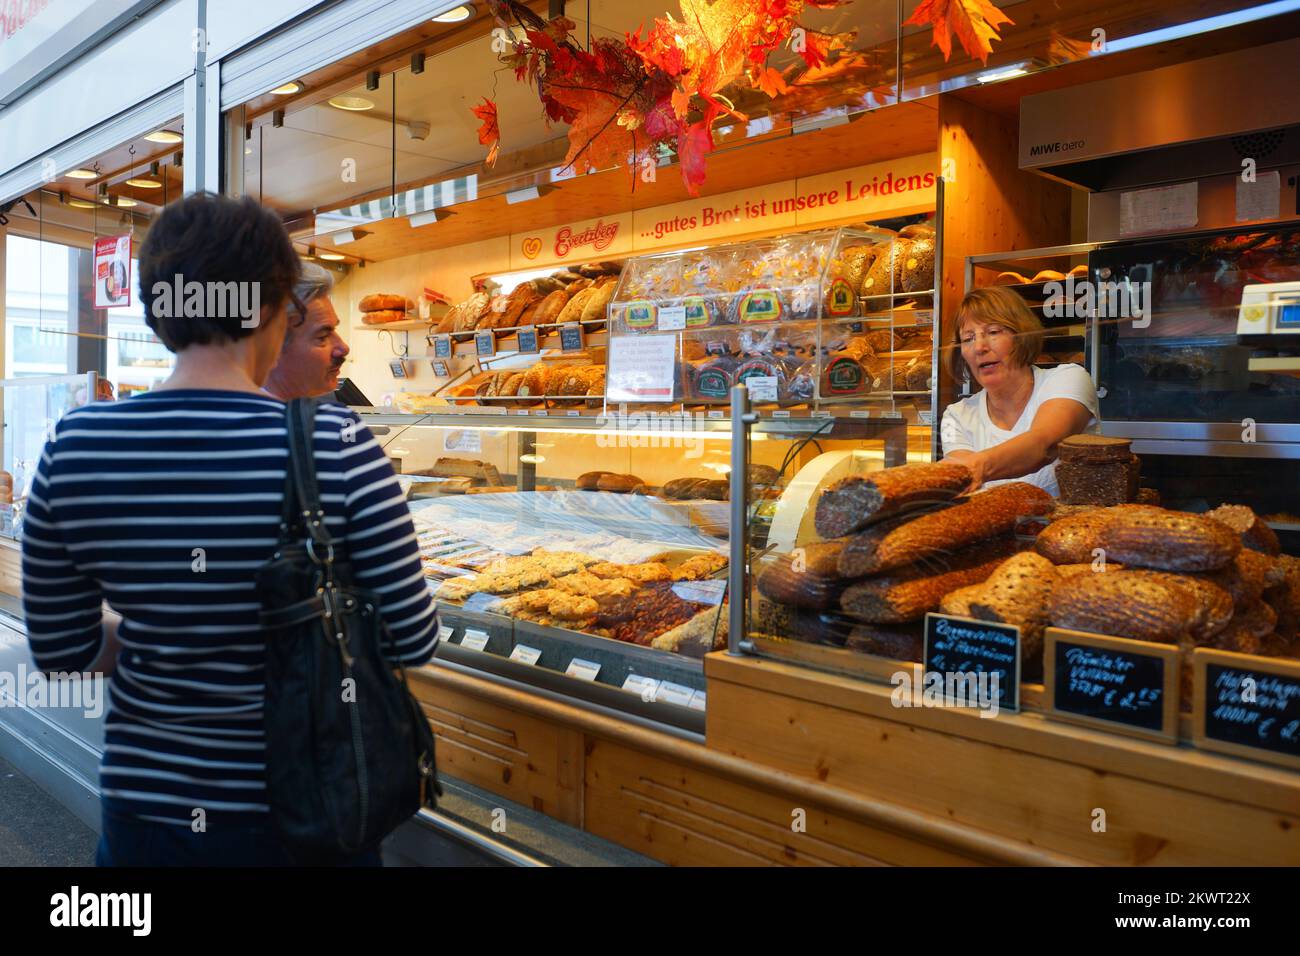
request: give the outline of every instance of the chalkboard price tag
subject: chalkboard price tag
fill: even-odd
[[[519,329],[517,333],[517,351],[520,353],[536,353],[539,351],[538,342],[538,334],[535,326],[527,326]]]
[[[440,335],[434,337],[433,341],[435,358],[446,359],[452,357],[453,351],[451,337],[448,335]]]
[[[1046,710],[1056,719],[1099,727],[1112,731],[1170,744],[1177,743],[1180,676],[1180,651],[1176,646],[1091,634],[1049,627],[1044,637],[1044,675]]]
[[[573,352],[582,351],[584,346],[581,326],[576,323],[569,323],[560,328],[561,352]]]
[[[1197,648],[1193,653],[1194,690],[1193,709],[1193,741],[1198,748],[1222,752],[1300,770],[1300,660],[1270,658]]]
[[[480,357],[491,357],[495,355],[495,333],[489,330],[475,333],[474,341],[475,341],[476,354]]]
[[[975,707],[996,697],[998,710],[1019,711],[1020,665],[1021,645],[1018,627],[947,615],[928,613],[925,620],[924,672],[927,685],[936,675],[943,675],[945,690],[950,683],[964,700],[946,701],[949,705]],[[962,675],[965,679],[948,681],[948,675]]]
[[[447,363],[443,361],[433,361],[431,364],[435,376],[446,378],[450,376],[450,372]]]

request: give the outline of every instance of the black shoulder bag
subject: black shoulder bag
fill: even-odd
[[[289,455],[279,543],[271,560],[258,571],[257,585],[267,649],[264,719],[266,742],[266,779],[271,815],[284,843],[301,863],[324,863],[371,848],[440,793],[435,774],[433,733],[408,687],[405,668],[384,658],[385,647],[395,659],[397,650],[379,613],[377,597],[357,587],[341,542],[335,542],[327,531],[317,483],[312,440],[317,402],[298,398],[287,405]]]

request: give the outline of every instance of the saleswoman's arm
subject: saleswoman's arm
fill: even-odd
[[[1008,478],[1019,478],[1033,473],[1054,459],[1056,446],[1067,437],[1083,432],[1093,417],[1092,412],[1077,400],[1066,398],[1056,398],[1044,402],[1040,407],[1029,430],[1025,433],[982,451],[964,453],[954,457],[971,470],[975,478],[972,489],[987,481]]]

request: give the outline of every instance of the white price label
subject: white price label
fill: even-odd
[[[660,684],[655,698],[656,702],[662,701],[680,706],[689,706],[694,690],[689,687],[663,680]]]
[[[932,410],[923,410],[918,413],[920,423],[927,426],[932,426],[934,421],[934,414]]]
[[[573,658],[566,669],[565,675],[588,681],[594,681],[601,668],[601,664],[581,659]]]
[[[813,411],[810,417],[816,419],[828,419],[833,418],[833,413],[828,411]]]
[[[744,381],[748,389],[751,401],[762,402],[777,400],[778,381],[776,376],[752,376]]]
[[[437,634],[439,642],[445,642],[450,640],[454,632],[454,628],[452,626],[444,625],[439,626]]]
[[[517,416],[526,416],[530,413],[528,409],[518,409],[513,411],[513,414]]]
[[[647,676],[634,674],[628,676],[623,685],[623,689],[635,693],[648,703],[653,702],[659,689],[659,682]]]
[[[489,641],[489,636],[486,632],[476,629],[467,629],[462,639],[460,646],[469,648],[478,651],[484,651]]]
[[[920,326],[933,325],[933,313],[928,311],[922,311],[915,314],[915,325]]]
[[[868,419],[872,416],[870,410],[853,410],[849,413],[851,418],[860,419]]]
[[[787,419],[791,417],[791,412],[788,410],[774,410],[771,414],[774,419]]]
[[[657,314],[659,331],[677,331],[685,329],[686,321],[686,310],[684,306],[677,306],[673,307],[659,307]]]
[[[697,690],[692,695],[689,705],[690,709],[702,710],[706,710],[706,692],[702,690]]]
[[[548,417],[548,410],[542,409],[537,409],[533,411],[533,415],[540,417]]]
[[[541,650],[525,645],[520,644],[515,646],[510,655],[510,659],[530,665],[535,665],[540,658],[541,654]]]
[[[566,417],[581,417],[581,410],[577,409],[569,409],[565,411]]]
[[[707,418],[712,419],[721,419],[725,417],[725,411],[718,409],[712,409],[707,411]]]

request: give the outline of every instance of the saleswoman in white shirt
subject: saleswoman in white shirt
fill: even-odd
[[[945,458],[968,466],[975,478],[972,488],[1019,480],[1036,485],[1055,495],[1059,494],[1055,473],[1056,446],[1069,435],[1100,432],[1098,398],[1089,374],[1080,365],[1064,364],[1048,370],[1034,366],[1044,335],[1043,325],[1015,291],[1004,287],[987,287],[968,292],[958,308],[954,337],[944,356],[946,366],[958,381],[968,376],[980,391],[947,407],[940,431]]]

